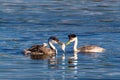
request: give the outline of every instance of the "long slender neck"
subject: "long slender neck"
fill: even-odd
[[[56,55],[57,54],[57,50],[51,41],[50,39],[48,42],[48,43],[51,49],[56,51]]]
[[[76,36],[74,46],[74,51],[78,51],[77,48],[78,42],[78,38]]]

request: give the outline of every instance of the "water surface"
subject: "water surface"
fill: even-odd
[[[31,80],[35,79],[56,80],[66,80],[93,79],[120,79],[120,68],[119,70],[120,64],[120,35],[120,0],[0,0],[0,80],[25,80],[27,79]],[[72,44],[66,48],[66,59],[61,61],[61,57],[63,53],[59,46],[56,45],[58,51],[56,63],[52,64],[48,59],[42,60],[34,60],[27,56],[23,56],[23,49],[28,48],[35,44],[41,44],[48,41],[46,40],[51,36],[57,36],[61,41],[65,42],[69,41],[67,35],[71,33],[77,34],[79,41],[79,46],[88,45],[92,44],[93,45],[97,45],[105,48],[106,52],[102,53],[98,53],[89,55],[85,54],[78,54],[78,59],[70,62],[68,58],[73,56]]]

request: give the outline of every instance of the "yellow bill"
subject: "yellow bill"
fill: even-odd
[[[66,44],[66,46],[70,44],[72,42],[68,41]]]

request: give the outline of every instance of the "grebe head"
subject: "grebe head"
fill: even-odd
[[[68,37],[69,39],[67,43],[65,44],[67,45],[71,44],[70,43],[75,41],[77,37],[75,34],[69,34]]]
[[[65,43],[61,43],[61,48],[65,53],[65,47],[66,47]]]
[[[60,42],[59,39],[54,36],[51,36],[48,40],[55,44],[58,44]]]
[[[48,39],[53,43],[61,45],[61,49],[65,52],[65,45],[62,41],[61,43],[58,38],[54,36],[52,36]]]

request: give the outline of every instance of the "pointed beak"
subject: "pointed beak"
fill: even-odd
[[[59,41],[58,44],[61,45],[62,45],[62,42]]]
[[[66,46],[70,44],[72,42],[68,41],[66,44]]]
[[[65,43],[62,43],[61,47],[64,53],[65,53],[65,47],[66,47]]]
[[[65,49],[62,49],[63,53],[65,53]]]
[[[64,53],[65,51],[65,49],[66,45],[62,42],[58,42],[59,45],[61,45],[61,49],[62,49]]]

